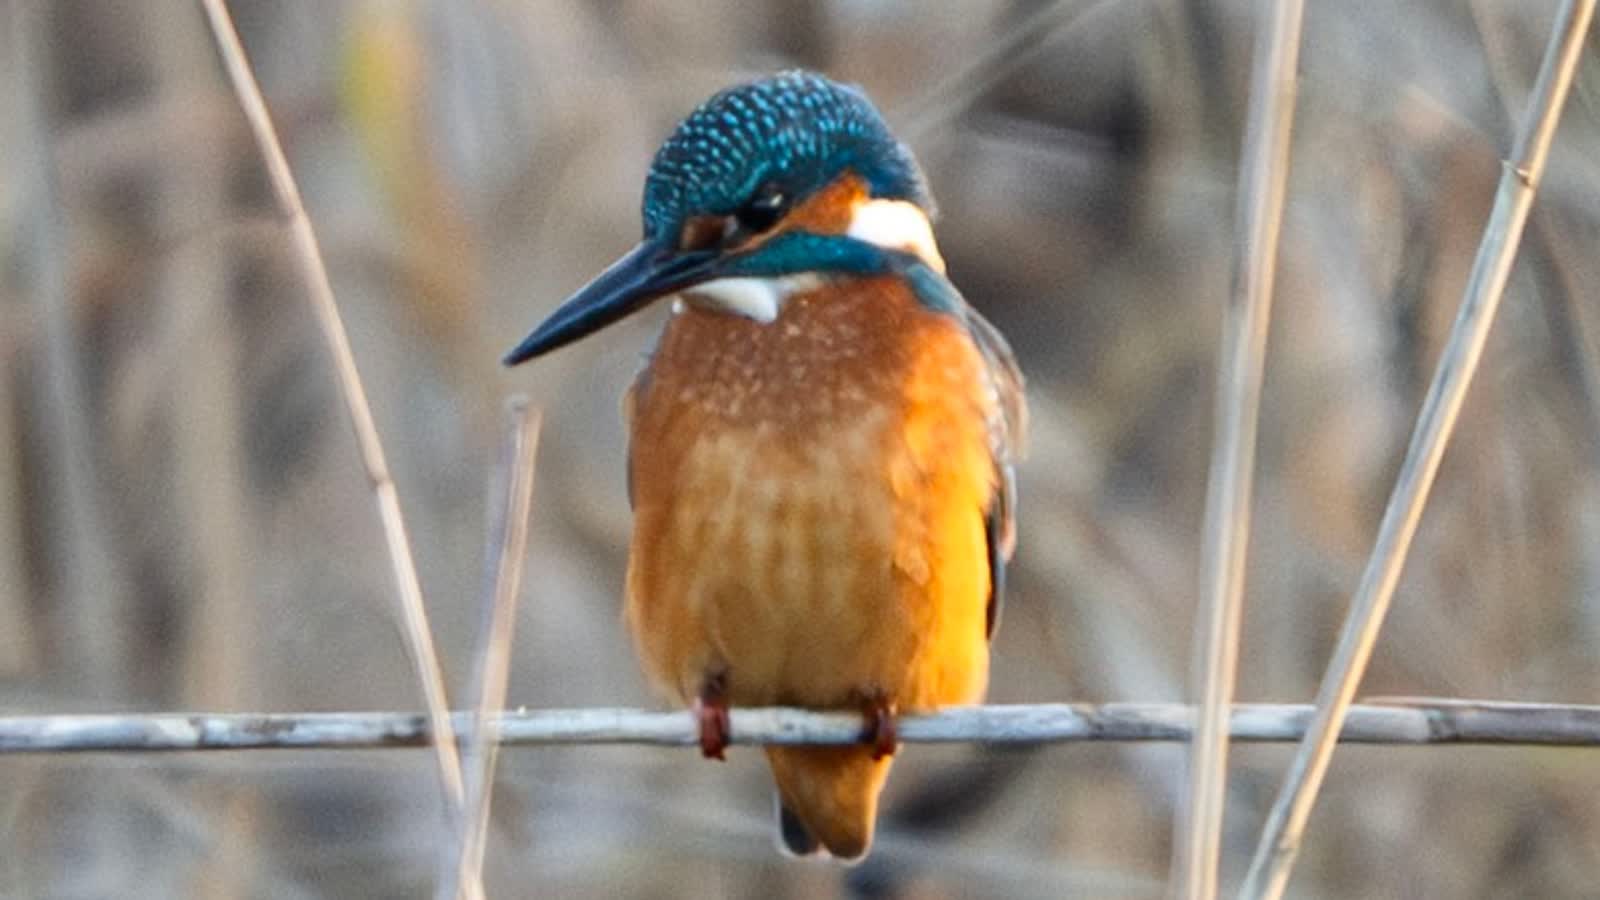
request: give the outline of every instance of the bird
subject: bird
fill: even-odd
[[[898,743],[898,715],[980,702],[988,685],[989,653],[1016,539],[1016,478],[1027,428],[1023,378],[1007,340],[952,285],[933,233],[934,203],[920,166],[861,89],[798,69],[721,90],[687,115],[654,154],[643,188],[641,242],[559,306],[503,359],[514,366],[578,341],[657,301],[671,299],[671,315],[622,403],[629,430],[627,490],[634,516],[622,613],[647,680],[669,701],[694,710],[702,755],[721,760],[730,735],[730,708],[760,706],[861,711],[863,739],[849,746],[769,746],[765,750],[776,786],[780,850],[858,862],[872,845],[878,802]]]

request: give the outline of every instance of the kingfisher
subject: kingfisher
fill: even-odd
[[[1026,421],[1023,380],[1008,342],[951,285],[931,227],[935,206],[915,158],[860,89],[794,70],[724,90],[690,113],[656,152],[643,188],[643,240],[561,305],[503,360],[513,366],[581,339],[660,299],[672,298],[672,315],[622,404],[629,428],[628,495],[634,514],[623,614],[647,678],[667,699],[694,710],[702,755],[720,760],[729,738],[729,706],[792,706],[863,713],[863,741],[850,747],[766,747],[777,790],[780,848],[858,861],[871,846],[879,797],[897,746],[896,715],[981,701],[988,681],[989,645],[1001,608],[1005,566],[1015,547],[1016,478]]]

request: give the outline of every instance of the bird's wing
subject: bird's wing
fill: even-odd
[[[646,355],[633,381],[623,394],[621,408],[623,424],[629,440],[626,457],[626,489],[629,508],[633,509],[635,505],[634,465],[632,439],[639,396],[649,390],[651,353]]]
[[[996,470],[996,490],[988,508],[984,512],[991,573],[991,587],[987,618],[988,635],[992,636],[1003,604],[1005,566],[1015,550],[1017,498],[1015,464],[1022,458],[1026,446],[1027,412],[1023,377],[1010,346],[1002,334],[963,298],[951,282],[940,273],[915,258],[907,258],[900,270],[923,306],[961,319],[984,360],[990,389],[993,393],[995,414],[989,423],[990,447]]]

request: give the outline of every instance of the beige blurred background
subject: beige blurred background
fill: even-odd
[[[991,691],[993,701],[1177,701],[1185,696],[1219,319],[1229,289],[1234,181],[1246,102],[1252,3],[1222,2],[464,0],[239,2],[231,4],[315,223],[394,468],[452,688],[468,680],[483,564],[486,494],[505,395],[526,391],[547,411],[509,703],[528,707],[649,704],[618,618],[628,521],[618,400],[660,322],[648,314],[531,367],[503,372],[497,357],[561,299],[638,236],[638,193],[651,152],[679,117],[720,86],[785,67],[808,66],[864,85],[923,160],[942,208],[939,235],[957,285],[1011,337],[1031,384],[1033,453],[1022,470],[1022,533]],[[10,0],[0,13],[0,712],[412,709],[420,704],[392,617],[389,566],[331,368],[248,134],[193,0]],[[1449,324],[1557,3],[1553,0],[1336,0],[1310,3],[1263,418],[1240,699],[1300,702],[1312,696]],[[769,786],[759,753],[736,749],[725,766],[653,748],[516,749],[503,755],[486,875],[491,897],[1159,897],[1182,780],[1181,747],[1074,745],[1024,751],[913,747],[901,755],[874,857],[856,870],[783,861],[773,848]],[[1592,39],[1509,290],[1363,692],[1594,703],[1600,684],[1600,66]],[[424,751],[0,757],[0,897],[428,897],[440,853],[439,795]],[[1600,764],[1582,750],[1349,748],[1337,756],[1290,893],[1296,897],[1593,897],[1600,882]],[[1237,750],[1226,829],[1225,884],[1239,878],[1290,751],[1280,745]]]

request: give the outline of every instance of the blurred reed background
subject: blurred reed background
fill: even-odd
[[[681,115],[720,86],[785,67],[809,66],[864,85],[923,159],[942,209],[941,240],[957,285],[1011,337],[1029,377],[1035,432],[1023,479],[1022,537],[990,695],[996,702],[1184,699],[1221,311],[1227,298],[1237,159],[1246,102],[1253,3],[745,1],[232,2],[232,7],[318,232],[399,485],[450,683],[459,694],[470,673],[488,491],[503,395],[529,390],[546,413],[510,705],[643,705],[646,696],[618,618],[627,527],[619,398],[659,325],[658,313],[512,374],[496,360],[526,329],[636,237],[639,188],[653,147]],[[392,617],[390,568],[331,369],[251,140],[193,0],[13,0],[0,11],[0,712],[411,709],[421,704]],[[1556,7],[1554,0],[1340,0],[1309,4],[1264,409],[1239,699],[1303,702],[1313,694],[1456,304]],[[640,748],[516,750],[503,753],[485,876],[490,897],[1160,896],[1183,775],[1182,747],[1076,745],[1024,751],[915,747],[901,755],[875,857],[857,870],[784,862],[772,847],[767,773],[752,750],[711,766],[691,752]],[[1592,703],[1600,686],[1600,68],[1592,38],[1512,282],[1363,692]],[[426,752],[0,757],[0,897],[428,897],[440,852],[439,794]],[[1584,750],[1347,748],[1337,756],[1289,894],[1299,897],[1585,897],[1600,883],[1600,769]],[[1223,882],[1237,882],[1291,748],[1235,750]]]

